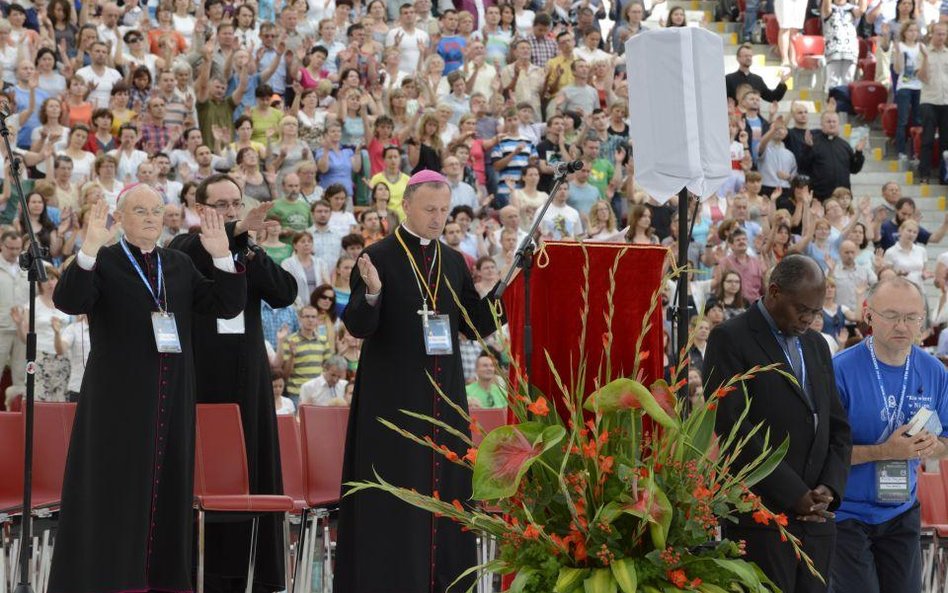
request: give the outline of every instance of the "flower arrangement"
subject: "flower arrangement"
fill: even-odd
[[[366,489],[384,490],[411,504],[498,540],[498,555],[460,575],[457,582],[483,571],[515,575],[509,590],[515,593],[664,593],[675,592],[778,591],[755,564],[742,560],[743,543],[719,539],[719,525],[739,513],[752,513],[758,523],[773,524],[815,575],[811,560],[800,549],[799,541],[785,529],[787,517],[770,512],[749,489],[771,472],[784,457],[789,443],[765,446],[759,458],[738,468],[732,464],[751,437],[766,429],[759,425],[749,434],[714,434],[716,408],[720,397],[740,397],[742,382],[762,372],[782,372],[773,365],[754,367],[726,382],[684,416],[683,400],[676,395],[688,380],[668,384],[660,379],[647,386],[637,363],[631,377],[613,377],[607,347],[593,393],[584,395],[588,354],[583,351],[568,386],[548,359],[559,389],[555,407],[548,396],[528,387],[516,362],[511,365],[517,391],[507,397],[515,422],[482,435],[482,428],[458,405],[441,393],[442,400],[469,422],[472,435],[484,437],[478,446],[465,434],[436,419],[408,411],[403,413],[439,427],[467,443],[467,451],[457,451],[401,429],[392,420],[380,420],[389,428],[472,471],[474,501],[442,500],[391,484],[376,474],[376,481],[349,483],[347,495]],[[657,293],[644,320],[640,344],[660,299]],[[683,354],[676,376],[687,370],[687,356]],[[613,282],[607,300],[611,322]],[[666,280],[684,272],[672,269]],[[650,355],[640,350],[639,362]],[[585,327],[579,343],[585,345]]]

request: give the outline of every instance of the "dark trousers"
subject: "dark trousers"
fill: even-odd
[[[920,121],[919,112],[919,106],[920,90],[910,89],[898,89],[895,94],[895,102],[897,106],[897,119],[896,146],[898,154],[903,154],[912,155],[914,148],[906,145],[910,126],[918,126]]]
[[[811,574],[805,564],[796,559],[792,546],[787,542],[781,542],[778,530],[724,526],[724,536],[733,541],[745,540],[746,544],[745,560],[756,563],[783,593],[825,593],[828,587]],[[805,534],[798,523],[790,525],[790,531],[801,540],[802,549],[812,560],[816,569],[827,581],[835,544],[835,534],[831,533],[816,535]]]
[[[942,150],[948,149],[948,105],[937,105],[924,103],[919,106],[923,130],[922,136],[919,169],[919,176],[925,178],[931,177],[932,156],[935,133],[937,128]]]
[[[837,525],[837,546],[832,571],[831,589],[833,593],[919,593],[921,589],[920,516],[919,508],[918,503],[906,512],[882,524],[874,525],[852,520],[841,521]]]

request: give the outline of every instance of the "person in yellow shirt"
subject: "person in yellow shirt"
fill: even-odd
[[[575,42],[574,35],[566,30],[557,35],[558,55],[548,61],[547,66],[547,76],[545,82],[545,95],[552,98],[563,88],[573,83],[572,65],[576,58],[573,53]]]
[[[399,221],[404,220],[405,216],[402,206],[402,200],[410,177],[400,170],[401,162],[401,150],[396,146],[388,146],[383,149],[383,158],[384,166],[383,170],[372,177],[369,181],[369,185],[374,188],[377,184],[382,183],[389,187],[390,197],[388,207],[389,211],[393,212],[398,216]]]

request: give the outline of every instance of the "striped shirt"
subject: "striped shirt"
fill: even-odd
[[[287,380],[286,391],[289,396],[298,396],[301,387],[304,383],[321,375],[323,364],[331,354],[330,348],[327,338],[317,330],[314,338],[308,339],[298,332],[289,336],[283,346],[282,354],[284,359],[288,359],[290,355],[290,344],[296,345],[296,352],[293,361],[293,368]]]
[[[538,158],[535,146],[526,138],[509,136],[501,139],[491,152],[491,161],[495,162],[511,154],[515,154],[505,167],[498,173],[499,181],[497,191],[495,195],[495,208],[499,209],[509,204],[509,196],[513,189],[519,189],[523,187],[522,179],[524,170],[532,159]],[[510,177],[513,182],[512,186],[504,183],[504,179]],[[515,152],[521,143],[523,147],[519,152]]]

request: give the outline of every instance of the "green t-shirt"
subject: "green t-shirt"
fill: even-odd
[[[615,173],[615,168],[607,159],[600,158],[593,162],[588,182],[599,190],[601,199],[610,199],[607,194],[609,182],[611,181]]]
[[[282,242],[279,246],[261,246],[275,264],[280,265],[282,262],[293,254],[293,249],[291,245]]]
[[[281,129],[280,123],[285,114],[281,110],[271,107],[264,114],[260,114],[255,107],[244,112],[251,118],[253,129],[251,136],[251,141],[265,144],[267,140],[266,134],[267,130],[272,128],[277,131],[277,135],[275,139],[279,137]]]
[[[210,147],[216,146],[213,131],[214,126],[219,126],[225,129],[230,137],[234,134],[233,115],[237,106],[230,95],[221,101],[207,100],[196,104],[199,125],[204,143]]]
[[[504,408],[507,406],[506,393],[497,383],[492,384],[489,391],[484,389],[476,381],[466,386],[466,393],[467,397],[476,399],[480,404],[482,408]]]
[[[274,201],[274,205],[268,214],[280,221],[281,225],[284,229],[290,229],[296,232],[304,231],[312,225],[312,221],[309,206],[304,200],[298,198],[293,201],[282,198]]]

